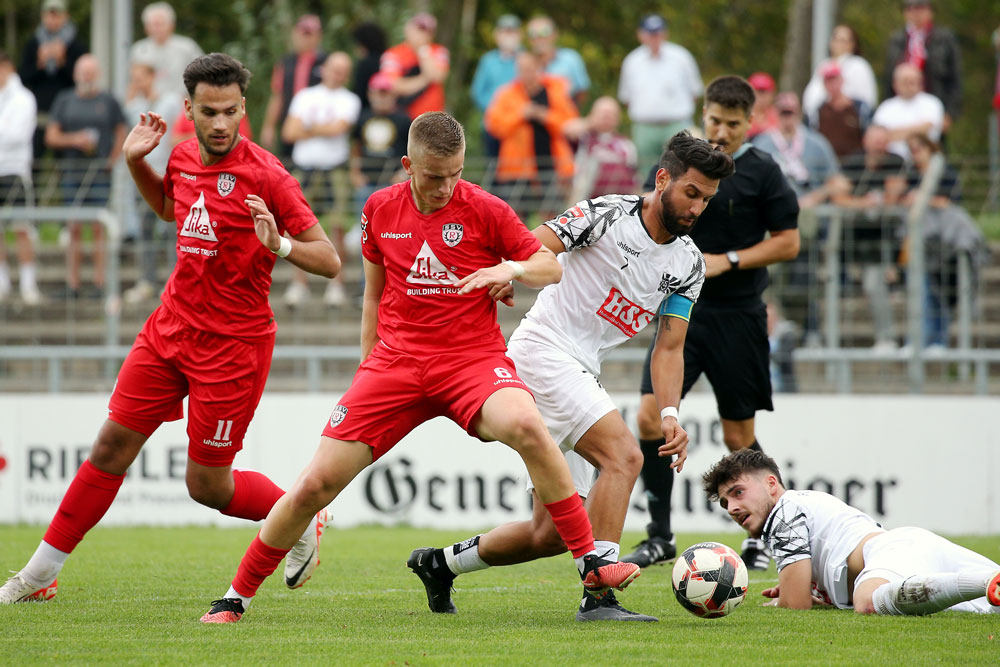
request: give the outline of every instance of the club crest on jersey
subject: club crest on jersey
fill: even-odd
[[[331,427],[334,428],[343,422],[346,417],[348,410],[348,408],[342,405],[337,405],[332,412],[329,422]]]
[[[224,172],[219,174],[217,182],[217,188],[219,195],[224,197],[233,192],[236,182],[236,177],[230,173]]]
[[[450,247],[455,247],[463,239],[463,225],[458,223],[449,223],[442,226],[442,240]]]
[[[666,273],[663,273],[660,284],[659,283],[658,291],[667,294],[674,294],[681,285],[681,280]]]

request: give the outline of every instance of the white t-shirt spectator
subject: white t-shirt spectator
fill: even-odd
[[[926,92],[919,92],[911,99],[904,99],[898,96],[887,99],[879,105],[874,114],[872,124],[882,126],[890,130],[894,130],[926,123],[932,123],[927,135],[936,142],[940,139],[945,113],[943,105],[939,98]],[[904,139],[888,143],[888,150],[910,161],[910,153]]]
[[[298,118],[306,129],[338,120],[345,120],[352,126],[356,124],[361,110],[361,99],[347,88],[330,89],[322,83],[302,90],[293,97],[287,116]],[[331,169],[348,162],[350,150],[350,130],[333,137],[312,137],[294,142],[292,153],[293,162],[298,168],[313,169]]]
[[[694,58],[687,49],[671,42],[663,42],[659,48],[659,52],[655,57],[647,46],[641,45],[628,54],[622,64],[618,95],[620,101],[627,106],[630,119],[634,122],[661,123],[691,120],[695,109],[694,100],[703,93],[703,85],[699,69]]]
[[[32,140],[37,120],[37,114],[35,96],[22,84],[18,75],[12,73],[4,86],[0,90],[0,176],[16,175],[30,183],[33,152]]]
[[[160,93],[172,92],[182,99],[188,96],[183,83],[183,72],[191,61],[204,54],[201,48],[190,37],[173,34],[162,45],[148,37],[138,41],[130,48],[129,59],[131,63],[140,62],[153,64],[156,72],[155,86]]]

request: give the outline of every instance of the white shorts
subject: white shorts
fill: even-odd
[[[862,582],[875,578],[885,579],[893,583],[899,583],[911,576],[961,572],[996,571],[1000,566],[984,556],[954,543],[930,531],[915,527],[903,527],[889,531],[869,540],[863,547],[865,567],[855,580],[855,590]],[[986,597],[951,606],[950,610],[984,613],[999,613],[1000,609],[989,604]]]
[[[585,433],[600,419],[617,408],[601,385],[598,379],[570,355],[550,345],[523,338],[517,338],[510,341],[507,354],[514,361],[518,375],[533,393],[537,407],[553,438],[566,455],[575,486],[580,495],[587,496],[597,476],[596,468],[572,450]],[[534,486],[529,478],[527,487],[530,491]]]

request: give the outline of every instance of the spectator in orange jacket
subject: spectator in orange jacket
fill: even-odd
[[[569,93],[569,84],[564,78],[544,73],[539,57],[529,52],[520,52],[517,57],[517,78],[497,91],[486,111],[485,128],[500,141],[497,171],[498,193],[523,217],[527,210],[538,210],[546,220],[546,215],[563,209],[566,189],[573,174],[573,154],[563,129],[567,122],[579,116]]]

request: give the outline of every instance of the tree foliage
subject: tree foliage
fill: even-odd
[[[235,0],[207,5],[200,0],[170,0],[178,13],[178,32],[193,37],[207,51],[226,51],[241,59],[256,75],[247,96],[252,125],[258,128],[267,96],[270,67],[287,48],[291,26],[300,13],[313,12],[323,17],[325,48],[353,51],[350,29],[361,21],[372,20],[386,27],[391,44],[401,40],[404,21],[416,11],[430,11],[439,18],[439,40],[451,49],[454,75],[448,84],[449,109],[468,124],[477,121],[467,90],[477,61],[492,45],[492,27],[499,14],[514,13],[525,19],[543,12],[553,17],[561,29],[560,43],[581,52],[593,82],[590,101],[603,94],[616,94],[619,67],[626,54],[637,45],[636,28],[643,14],[658,10],[669,22],[670,38],[693,52],[706,81],[725,72],[746,75],[758,70],[769,71],[780,81],[791,0],[764,3],[757,0],[707,0],[665,3],[610,0],[505,0],[499,3],[482,0],[373,0],[363,3],[345,3],[332,0]],[[985,150],[983,139],[997,64],[989,36],[1000,22],[995,1],[951,0],[937,3],[937,22],[955,30],[962,46],[965,110],[952,132],[952,150],[965,154],[982,154]],[[890,32],[903,23],[898,3],[863,0],[841,0],[837,19],[853,26],[859,34],[863,52],[882,81],[885,45]],[[21,47],[37,26],[40,0],[6,0],[6,12],[1,14],[3,47],[19,59]],[[85,38],[89,36],[91,0],[69,0],[71,14]],[[147,0],[135,0],[135,36],[142,36],[139,14]]]

